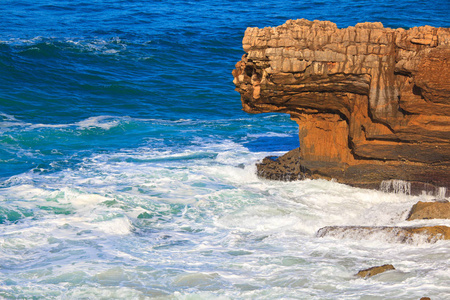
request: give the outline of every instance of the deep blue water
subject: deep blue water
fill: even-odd
[[[366,21],[382,21],[386,27],[409,27],[422,25],[449,26],[449,1],[439,1],[427,5],[421,1],[340,1],[11,1],[3,0],[0,6],[2,20],[0,26],[0,110],[4,124],[1,132],[0,179],[41,166],[101,150],[112,151],[118,148],[129,147],[134,148],[148,143],[152,136],[163,134],[168,143],[183,147],[195,137],[228,138],[241,142],[252,129],[239,130],[247,122],[259,124],[253,130],[259,133],[274,130],[289,123],[286,116],[275,118],[274,122],[260,121],[261,117],[249,116],[241,112],[239,98],[231,81],[231,70],[242,54],[241,41],[246,27],[278,26],[288,19],[300,18],[330,20],[343,27]],[[122,124],[109,132],[96,128],[82,128],[72,125],[65,128],[32,127],[38,124],[73,124],[90,118],[110,115],[110,120]],[[198,126],[169,127],[157,123],[161,121],[204,120],[207,127]],[[188,127],[191,133],[184,133]]]
[[[262,297],[271,298],[296,294],[296,289],[307,288],[311,297],[330,299],[346,292],[349,299],[358,298],[364,288],[350,285],[340,291],[307,284],[289,282],[280,286],[251,279],[264,277],[265,271],[244,274],[245,259],[223,271],[230,276],[241,276],[242,284],[232,284],[223,274],[207,266],[223,265],[222,256],[216,257],[212,249],[202,250],[182,259],[195,260],[198,255],[210,255],[213,259],[198,262],[204,267],[182,269],[182,263],[173,265],[175,251],[188,251],[203,243],[222,243],[214,239],[219,236],[232,257],[240,257],[253,251],[227,235],[240,230],[262,230],[265,225],[248,228],[230,227],[220,220],[259,203],[267,209],[279,200],[291,209],[295,193],[287,196],[282,193],[294,187],[271,187],[275,192],[265,191],[267,185],[252,175],[254,162],[266,155],[298,147],[297,126],[285,115],[248,115],[242,111],[238,92],[234,91],[231,72],[243,53],[241,42],[246,27],[279,26],[289,19],[329,20],[344,28],[360,22],[381,21],[385,27],[450,26],[450,1],[444,0],[432,1],[263,1],[191,1],[83,0],[61,1],[1,0],[0,5],[0,204],[1,247],[0,268],[2,284],[9,288],[0,288],[2,297],[62,297],[65,293],[74,298],[97,294],[88,288],[107,286],[113,297],[124,298],[114,286],[143,291],[141,280],[162,280],[165,287],[153,287],[163,295],[177,297],[205,291],[222,291],[232,298]],[[126,262],[131,271],[122,266],[123,258],[102,251],[121,251],[130,256],[153,257],[132,247],[149,241],[135,232],[167,232],[156,238],[164,241],[164,236],[177,236],[174,226],[181,224],[204,195],[218,203],[201,209],[188,220],[191,235],[202,227],[210,228],[215,234],[170,240],[155,246],[157,250],[175,249],[171,256],[159,258],[167,263],[140,264],[133,260]],[[107,235],[112,233],[99,225],[100,220],[120,222],[104,226],[114,228],[125,222],[131,229],[117,232],[131,239],[113,246],[108,237],[98,242],[80,238],[83,234],[96,236],[97,229]],[[278,252],[284,241],[276,241],[263,249],[268,256]],[[209,275],[180,280],[181,273],[195,270]],[[72,216],[81,229],[70,234],[68,216]],[[307,185],[304,190],[312,189],[319,195],[331,187],[326,185],[318,191]],[[296,262],[312,263],[311,253]],[[70,269],[70,265],[87,269],[82,274]],[[315,225],[302,233],[312,237]],[[336,287],[346,280],[337,275]],[[357,261],[373,256],[370,250]],[[52,270],[59,264],[67,273]],[[86,202],[94,206],[88,211],[83,210]],[[264,294],[245,294],[258,289]],[[136,279],[130,273],[146,274]],[[19,256],[29,265],[20,265]],[[437,269],[437,279],[445,282]],[[194,282],[207,281],[206,287]],[[395,198],[402,203],[413,200]],[[46,232],[45,238],[37,235],[42,231]],[[37,239],[37,245],[26,242]],[[51,253],[64,253],[55,258]],[[111,264],[113,272],[105,270]]]

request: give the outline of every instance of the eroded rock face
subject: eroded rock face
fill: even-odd
[[[294,166],[289,169],[300,169],[297,178],[309,177],[334,178],[340,182],[362,187],[378,188],[383,180],[398,179],[410,181],[413,185],[412,190],[419,192],[423,186],[450,187],[450,85],[450,29],[425,26],[407,30],[384,28],[381,23],[365,23],[339,30],[335,24],[327,21],[310,21],[302,19],[289,21],[276,28],[248,28],[243,39],[243,47],[246,53],[237,64],[233,73],[236,89],[241,95],[243,109],[250,113],[279,112],[288,113],[299,126],[300,149],[298,151],[301,168]],[[269,161],[257,170],[261,174],[268,174],[264,167],[274,168]]]

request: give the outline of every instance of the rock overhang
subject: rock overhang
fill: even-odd
[[[450,152],[450,29],[426,26],[412,28],[408,30],[384,28],[381,23],[363,23],[340,30],[333,22],[309,20],[290,20],[276,28],[248,28],[243,39],[243,48],[247,52],[237,64],[233,73],[236,89],[241,95],[243,109],[250,113],[279,112],[288,113],[299,126],[300,147],[298,155],[302,171],[296,166],[289,169],[299,169],[298,177],[291,174],[288,178],[334,178],[341,182],[358,186],[371,187],[379,186],[383,180],[401,179],[413,182],[417,191],[422,187],[449,187]],[[258,166],[260,176],[271,173],[264,169],[270,164],[267,160]],[[272,173],[269,177],[273,179],[278,177]]]

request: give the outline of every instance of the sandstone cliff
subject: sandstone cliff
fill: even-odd
[[[328,21],[310,21],[302,19],[289,21],[276,28],[248,28],[243,39],[243,48],[246,53],[237,64],[233,73],[236,89],[241,95],[243,109],[250,113],[278,112],[287,113],[299,124],[300,149],[288,155],[288,159],[266,159],[258,167],[258,175],[270,178],[333,178],[340,182],[362,187],[379,188],[382,181],[394,179],[408,181],[408,192],[434,191],[438,187],[448,188],[450,184],[450,29],[425,26],[407,30],[384,28],[381,23],[364,23],[343,29]]]

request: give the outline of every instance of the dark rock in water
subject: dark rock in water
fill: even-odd
[[[277,180],[288,181],[297,180],[302,175],[300,162],[299,157],[299,148],[291,151],[280,157],[276,157],[272,156],[264,158],[262,162],[257,165],[257,172],[258,176],[268,179]]]
[[[233,72],[235,88],[240,94],[244,111],[251,113],[280,112],[287,113],[299,126],[300,149],[279,158],[273,163],[264,160],[258,170],[259,176],[270,179],[291,180],[306,177],[332,179],[354,186],[378,189],[383,181],[397,179],[411,182],[410,194],[419,194],[423,190],[434,191],[439,187],[450,188],[450,90],[450,28],[417,27],[406,30],[386,28],[380,23],[364,23],[342,29],[328,21],[313,21],[303,20],[288,20],[284,25],[273,28],[248,28],[243,39],[243,49],[247,52],[237,64]],[[450,196],[450,189],[446,189],[446,197]]]
[[[450,227],[444,226],[405,227],[387,226],[328,226],[319,229],[315,236],[320,237],[351,238],[356,240],[360,240],[378,238],[379,235],[384,240],[392,242],[409,243],[413,243],[416,241],[423,241],[431,243],[435,242],[438,240],[450,240]]]
[[[395,268],[393,265],[389,264],[385,264],[385,265],[373,267],[363,270],[361,270],[355,275],[363,278],[368,278],[381,273],[391,270],[395,270]]]
[[[425,219],[450,219],[450,202],[424,202],[420,201],[413,205],[413,206],[406,220]]]

